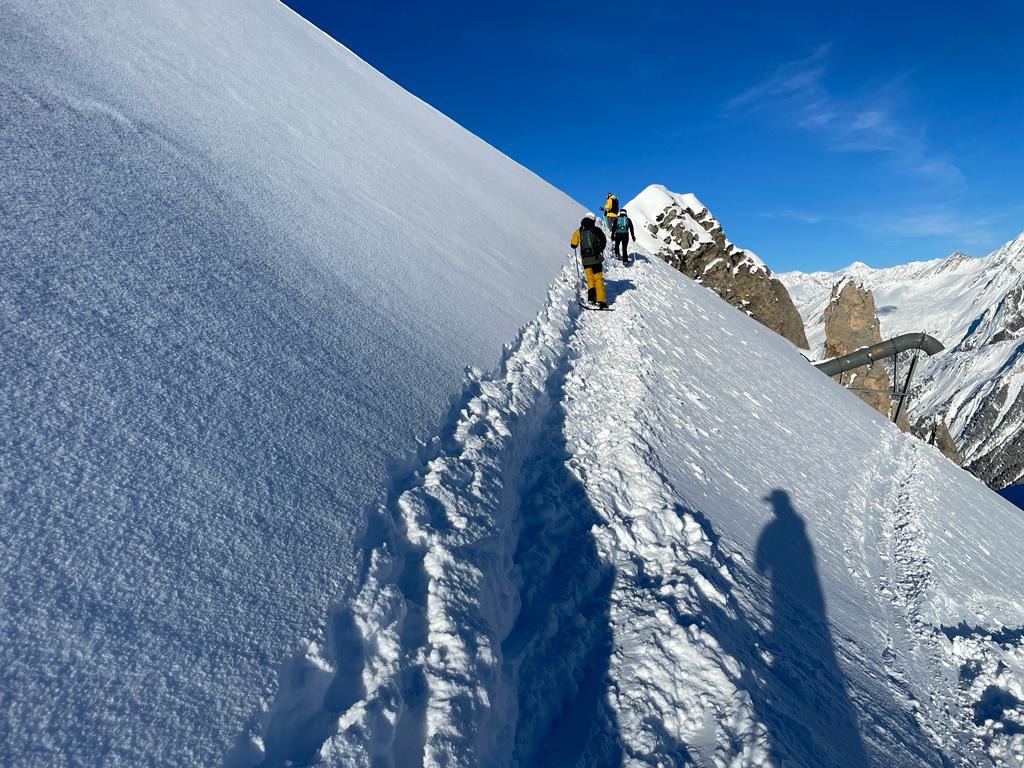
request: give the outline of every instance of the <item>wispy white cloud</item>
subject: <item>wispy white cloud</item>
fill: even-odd
[[[809,225],[828,223],[857,229],[881,239],[904,240],[928,238],[941,238],[951,241],[951,247],[972,249],[979,253],[987,252],[999,246],[1018,232],[1015,228],[1024,214],[1024,203],[1016,203],[990,215],[977,215],[969,213],[951,204],[946,204],[900,209],[879,209],[837,214],[791,209],[759,213],[762,217],[775,220],[786,219]]]
[[[896,77],[864,94],[840,96],[832,92],[825,83],[831,57],[831,46],[826,44],[804,59],[782,64],[763,80],[725,102],[723,108],[727,114],[769,114],[798,128],[819,136],[829,151],[880,154],[901,171],[949,188],[965,187],[965,176],[948,157],[930,146],[925,123],[906,116],[904,77]]]
[[[828,215],[795,209],[785,209],[777,212],[761,212],[760,215],[765,218],[772,219],[787,219],[810,225],[817,224],[830,219]]]
[[[984,222],[980,222],[953,210],[930,210],[862,220],[860,224],[863,229],[876,232],[882,235],[902,239],[910,239],[936,237],[954,237],[966,247],[985,246],[993,243],[996,237],[994,230]]]
[[[1000,246],[1007,236],[1005,225],[1021,207],[1015,206],[993,215],[979,216],[966,213],[950,205],[940,205],[903,212],[894,212],[859,216],[856,222],[861,228],[886,236],[904,239],[933,237],[954,238],[959,246],[988,250]]]
[[[824,44],[808,58],[782,64],[769,77],[727,101],[725,107],[729,110],[749,109],[756,110],[790,99],[806,100],[813,93],[824,90],[821,83],[826,71],[831,48],[831,44]]]

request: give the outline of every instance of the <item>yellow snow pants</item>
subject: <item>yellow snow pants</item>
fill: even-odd
[[[603,278],[603,269],[601,265],[593,267],[586,267],[585,272],[588,288],[588,293],[593,290],[594,294],[594,301],[598,303],[602,303],[606,301],[605,289]]]

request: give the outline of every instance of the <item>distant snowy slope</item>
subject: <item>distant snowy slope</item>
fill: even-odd
[[[876,270],[858,262],[836,273],[788,273],[780,275],[804,318],[813,353],[820,354],[824,340],[823,312],[833,285],[842,278],[854,279],[873,291],[883,338],[907,332],[926,331],[944,343],[948,351],[924,361],[911,405],[911,422],[945,418],[968,467],[995,488],[1019,481],[1024,472],[1024,371],[1020,363],[1024,339],[1024,235],[983,258],[970,258],[959,252],[947,258]]]
[[[740,766],[838,768],[988,767],[1018,765],[1024,746],[1024,565],[1018,553],[1024,522],[1017,509],[813,369],[791,345],[660,261],[642,256],[631,269],[611,265],[607,279],[615,313],[579,312],[572,267],[553,284],[548,303],[513,346],[496,375],[471,378],[461,403],[415,465],[394,476],[394,491],[366,543],[367,567],[356,598],[333,615],[332,630],[289,670],[268,713],[230,755],[229,768],[311,761],[334,766]]]
[[[11,1],[0,10],[0,339],[0,765],[217,765],[253,712],[274,692],[279,665],[321,627],[329,605],[343,598],[357,566],[353,544],[369,508],[387,497],[387,463],[407,457],[443,416],[468,364],[490,369],[519,326],[537,314],[581,208],[577,204],[394,84],[277,2],[262,0],[97,2]]]

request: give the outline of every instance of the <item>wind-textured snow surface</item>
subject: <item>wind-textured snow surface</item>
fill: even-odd
[[[492,369],[505,343],[541,309],[580,206],[391,82],[277,2],[266,0],[71,2],[7,0],[0,11],[0,706],[0,764],[12,766],[101,765],[217,765],[276,689],[282,663],[318,633],[331,605],[344,599],[357,572],[355,541],[370,510],[386,499],[391,461],[403,459],[443,419],[469,365]]]
[[[922,360],[910,405],[911,422],[926,422],[937,417],[946,421],[967,465],[996,488],[1018,481],[1024,473],[1024,397],[1024,370],[1020,363],[1024,347],[1024,234],[984,258],[971,258],[959,252],[946,258],[876,270],[858,262],[836,273],[789,273],[777,275],[789,290],[805,322],[812,353],[821,355],[824,342],[823,312],[836,282],[853,279],[873,291],[883,338],[911,332],[926,332],[941,340],[948,350],[934,357]]]
[[[871,766],[1015,766],[1023,759],[1024,566],[1017,551],[1024,527],[1018,511],[931,448],[912,439],[809,365],[794,347],[660,261],[640,254],[636,266],[610,268],[607,283],[615,312],[579,312],[572,266],[552,285],[547,305],[512,345],[496,375],[470,375],[461,402],[415,463],[399,474],[367,535],[358,595],[333,613],[326,632],[289,671],[267,716],[254,723],[227,761],[230,767],[315,763],[343,766]]]

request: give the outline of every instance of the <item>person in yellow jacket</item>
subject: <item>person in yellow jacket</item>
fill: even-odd
[[[619,203],[616,196],[613,193],[609,192],[604,205],[605,216],[609,231],[611,231],[619,210]]]
[[[601,309],[607,309],[608,305],[606,301],[605,288],[603,278],[603,252],[607,244],[607,240],[604,234],[596,225],[596,219],[592,213],[587,213],[581,221],[579,228],[575,230],[570,239],[570,245],[575,250],[578,246],[588,286],[588,299],[591,304],[596,304]]]

